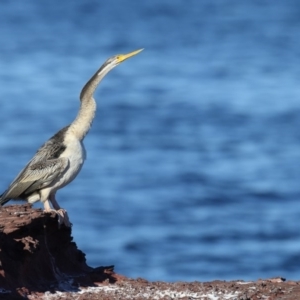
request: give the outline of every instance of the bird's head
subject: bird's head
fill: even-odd
[[[102,66],[100,68],[92,77],[86,84],[83,88],[80,95],[81,102],[83,98],[90,98],[93,94],[97,86],[107,73],[115,67],[129,58],[130,58],[141,52],[144,49],[140,49],[135,51],[134,51],[127,54],[121,54],[115,55],[106,60]]]
[[[118,54],[113,56],[106,60],[106,61],[99,70],[98,72],[98,76],[99,75],[105,71],[108,71],[112,69],[116,66],[128,59],[136,55],[142,51],[144,49],[140,49],[135,51],[134,51],[127,54]]]

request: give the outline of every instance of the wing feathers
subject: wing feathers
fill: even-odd
[[[54,181],[64,172],[67,167],[69,162],[67,158],[63,157],[63,158],[52,159],[48,160],[44,160],[33,163],[32,162],[28,164],[12,183],[5,193],[1,196],[0,204],[7,202],[8,199],[14,199],[21,198],[35,191],[48,186]]]

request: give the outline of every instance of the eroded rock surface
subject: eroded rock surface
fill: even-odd
[[[75,290],[79,285],[94,286],[93,282],[96,280],[100,282],[106,280],[110,282],[114,282],[113,271],[112,267],[94,269],[86,265],[85,253],[77,249],[76,245],[72,240],[71,233],[71,229],[63,225],[59,227],[57,217],[55,213],[45,213],[40,209],[34,209],[29,205],[16,205],[1,207],[0,212],[0,288],[3,290],[1,295],[16,296],[20,295],[24,297],[33,291],[37,292]]]
[[[158,282],[149,282],[141,278],[135,279],[130,279],[114,273],[112,266],[95,268],[87,266],[84,253],[80,251],[72,240],[71,229],[64,226],[59,227],[56,213],[46,214],[40,209],[34,209],[29,205],[15,205],[0,208],[0,299],[79,299],[184,299],[221,300],[225,299],[246,300],[270,299],[295,300],[300,299],[300,283],[293,281],[286,281],[280,277],[266,280],[260,280],[253,282],[236,281],[226,282],[222,281],[204,282],[178,282],[174,283]]]

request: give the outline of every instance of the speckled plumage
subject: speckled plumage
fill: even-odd
[[[83,140],[90,128],[95,115],[96,107],[96,103],[93,97],[94,92],[97,87],[106,74],[116,66],[128,58],[142,51],[138,50],[125,55],[120,55],[114,56],[108,59],[92,77],[83,88],[80,95],[81,104],[78,114],[74,121],[68,126],[60,130],[43,145],[38,150],[34,156],[21,172],[17,176],[9,186],[7,190],[0,196],[0,206],[12,199],[19,199],[26,200],[31,203],[35,202],[39,200],[43,202],[46,211],[51,210],[50,201],[55,210],[61,210],[55,198],[56,191],[71,182],[77,175],[80,171],[86,157],[85,149],[83,144]]]
[[[11,199],[21,199],[25,200],[30,197],[33,193],[37,194],[39,190],[48,186],[65,170],[68,164],[65,158],[61,159],[60,155],[64,152],[67,147],[64,143],[64,137],[67,131],[68,127],[65,127],[58,132],[39,148],[35,155],[25,167],[17,176],[7,189],[1,196],[0,204],[3,205]]]

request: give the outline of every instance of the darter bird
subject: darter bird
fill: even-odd
[[[66,210],[62,209],[57,202],[55,196],[57,191],[71,182],[79,173],[86,157],[83,141],[90,128],[95,115],[96,107],[96,103],[93,97],[94,92],[97,87],[106,74],[119,64],[142,51],[142,49],[125,54],[115,55],[107,60],[91,78],[82,89],[80,96],[80,109],[74,121],[69,125],[59,131],[40,147],[34,156],[8,187],[6,191],[0,196],[0,205],[3,205],[10,200],[27,200],[30,204],[40,200],[43,203],[45,212],[55,211],[58,215],[60,224],[63,223],[67,226],[71,226]],[[50,203],[52,204],[53,208],[51,208]]]

